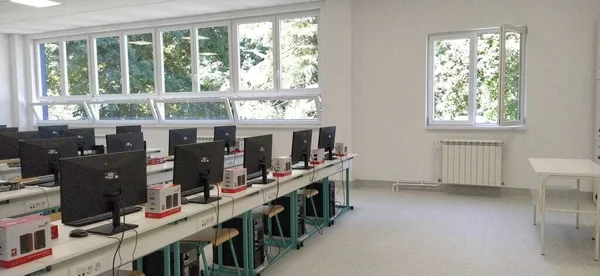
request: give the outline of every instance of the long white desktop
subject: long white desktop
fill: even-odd
[[[144,212],[138,212],[126,216],[126,222],[140,225],[137,229],[138,237],[136,241],[135,232],[131,231],[125,232],[121,247],[121,254],[124,258],[123,263],[128,263],[134,258],[139,258],[201,231],[212,227],[273,200],[298,190],[310,184],[315,180],[326,178],[344,171],[346,177],[356,155],[350,155],[343,158],[325,162],[325,164],[315,166],[315,170],[305,171],[293,171],[292,175],[285,177],[266,185],[255,185],[242,192],[234,194],[220,194],[224,198],[219,201],[219,220],[216,220],[217,212],[216,203],[207,205],[195,204],[182,205],[182,212],[160,219],[150,219],[144,218]],[[115,237],[108,237],[92,235],[82,239],[69,238],[69,232],[75,228],[63,225],[58,221],[60,238],[52,243],[53,255],[46,257],[9,269],[0,269],[0,275],[25,275],[38,272],[44,275],[74,275],[75,269],[82,264],[90,263],[101,264],[97,272],[104,272],[112,270],[112,259],[119,242]],[[85,228],[94,227],[105,223],[105,222],[90,225]],[[250,275],[251,271],[245,270],[243,275]],[[211,190],[212,195],[217,195],[217,190]],[[350,191],[346,182],[345,188]]]

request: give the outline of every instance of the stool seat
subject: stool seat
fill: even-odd
[[[239,235],[239,230],[232,228],[227,228],[217,229],[211,228],[213,229],[208,229],[183,239],[182,241],[187,242],[199,242],[211,243],[215,246],[218,246]]]
[[[118,276],[144,276],[146,275],[142,272],[127,270],[118,270],[114,275]],[[101,274],[101,276],[106,276],[113,275],[111,272],[108,272]]]
[[[271,205],[273,206],[268,206],[264,208],[264,215],[269,217],[270,218],[271,218],[284,211],[284,207],[280,205]]]
[[[314,189],[305,189],[305,190],[304,194],[306,198],[310,198],[319,194],[318,190]]]
[[[61,212],[56,212],[58,213],[53,213],[49,215],[50,220],[52,221],[50,222],[54,222],[62,219],[62,217]]]

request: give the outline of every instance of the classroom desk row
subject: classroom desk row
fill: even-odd
[[[292,175],[280,178],[275,182],[265,185],[255,185],[242,192],[231,194],[221,194],[223,200],[217,202],[205,205],[197,204],[183,204],[181,212],[161,219],[150,219],[144,218],[144,211],[138,212],[126,216],[126,222],[140,225],[137,229],[138,237],[134,231],[126,231],[121,246],[121,254],[124,259],[123,263],[127,263],[178,242],[187,237],[233,218],[247,213],[253,209],[287,194],[296,194],[298,190],[310,184],[316,180],[325,179],[344,171],[347,177],[352,166],[355,155],[350,155],[341,159],[332,160],[316,166],[314,170],[308,171],[293,171]],[[9,269],[0,269],[0,275],[27,275],[37,272],[42,275],[72,275],[71,271],[74,266],[90,262],[102,264],[100,272],[110,271],[112,267],[112,259],[119,243],[114,237],[109,237],[93,235],[81,239],[69,238],[69,232],[75,228],[67,226],[57,222],[59,226],[59,238],[53,242],[53,255],[46,257]],[[245,269],[242,274],[248,276],[257,274],[253,270]],[[346,185],[346,205],[349,209],[349,185]],[[91,224],[84,228],[91,228],[104,223]],[[217,189],[211,191],[212,195],[217,195]],[[175,263],[177,263],[178,254],[175,254]]]
[[[54,209],[60,207],[60,187],[55,187],[47,188],[36,186],[29,186],[19,190],[0,192],[0,218],[17,216],[30,213],[41,212],[50,209]],[[162,183],[172,181],[173,177],[173,162],[167,162],[162,164],[152,165],[147,166],[147,181],[148,185]],[[243,153],[232,155],[228,155],[225,159],[225,168],[243,165]],[[31,209],[30,205],[43,204],[42,208]]]

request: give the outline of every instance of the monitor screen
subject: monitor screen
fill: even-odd
[[[61,137],[76,137],[78,140],[78,146],[85,150],[92,150],[96,146],[95,137],[95,132],[94,128],[81,128],[79,129],[72,129],[62,130]]]
[[[261,167],[261,161],[266,162],[267,169],[271,167],[272,157],[272,141],[273,137],[271,133],[270,135],[266,135],[246,138],[244,140],[244,166],[247,170],[247,179],[252,179],[260,176],[262,172]]]
[[[77,138],[73,137],[67,137],[65,138],[37,139],[20,141],[19,148],[19,153],[21,168],[21,174],[22,178],[28,178],[48,175],[58,173],[58,163],[60,158],[77,157],[78,155]]]
[[[0,160],[19,158],[19,140],[25,140],[40,139],[40,135],[38,131],[25,131],[23,132],[10,132],[0,133]]]
[[[143,133],[139,132],[135,132],[131,133],[123,133],[108,135],[106,137],[107,151],[110,153],[132,151],[141,151],[145,150],[144,146]]]
[[[319,133],[318,148],[329,149],[329,148],[333,149],[335,145],[335,138],[336,128],[335,126],[332,126],[328,127],[324,127],[320,128]]]
[[[235,147],[236,143],[236,127],[237,126],[234,125],[230,126],[215,126],[214,129],[214,135],[213,137],[214,141],[225,141],[227,147],[227,143],[230,148],[231,148]]]
[[[59,138],[61,134],[61,131],[64,130],[68,129],[68,125],[54,125],[50,126],[39,126],[38,129],[41,138]]]
[[[133,125],[129,126],[117,126],[116,129],[116,133],[128,133],[137,132],[141,132],[141,125]]]
[[[200,192],[203,188],[200,184],[203,177],[209,178],[211,184],[218,183],[223,181],[224,167],[224,153],[223,149],[224,145],[224,141],[216,141],[212,142],[200,143],[175,146],[175,157],[173,177],[173,183],[181,185],[182,196],[186,196]]]
[[[18,128],[16,127],[6,127],[4,128],[0,128],[0,133],[9,132],[18,132]]]
[[[168,155],[171,156],[175,155],[174,150],[175,146],[179,145],[192,144],[197,143],[197,128],[189,128],[187,129],[179,129],[169,130],[169,148]]]
[[[292,148],[291,153],[292,163],[303,162],[306,153],[306,158],[310,158],[311,150],[312,139],[312,135],[313,131],[311,130],[305,130],[301,131],[297,131],[293,132],[292,143]]]

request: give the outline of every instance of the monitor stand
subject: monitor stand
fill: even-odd
[[[275,181],[274,179],[268,179],[267,176],[266,162],[261,160],[260,162],[261,172],[261,177],[248,182],[246,183],[250,186],[254,184],[257,184],[262,185],[271,183]]]
[[[201,174],[200,177],[200,183],[204,190],[203,192],[203,196],[193,197],[195,198],[188,199],[188,203],[204,204],[208,204],[217,201],[221,199],[221,197],[211,197],[210,194],[209,180],[206,176],[206,174]]]
[[[326,150],[327,150],[326,157],[325,155],[325,160],[329,160],[329,161],[333,160],[337,160],[336,159],[333,154],[333,150],[332,146],[328,146]]]
[[[313,166],[309,166],[309,157],[307,153],[303,153],[303,165],[299,165],[293,166],[292,170],[309,170],[314,168]]]
[[[45,183],[42,183],[38,184],[38,186],[43,187],[54,187],[59,186],[60,181],[59,174],[59,169],[57,164],[55,163],[57,162],[49,162],[49,166],[53,175],[53,181]]]
[[[95,234],[108,236],[118,234],[138,227],[138,225],[132,224],[125,224],[121,223],[120,218],[120,206],[119,201],[117,197],[113,195],[109,196],[105,196],[112,198],[113,203],[112,208],[112,223],[103,225],[93,228],[87,230],[87,232]]]

